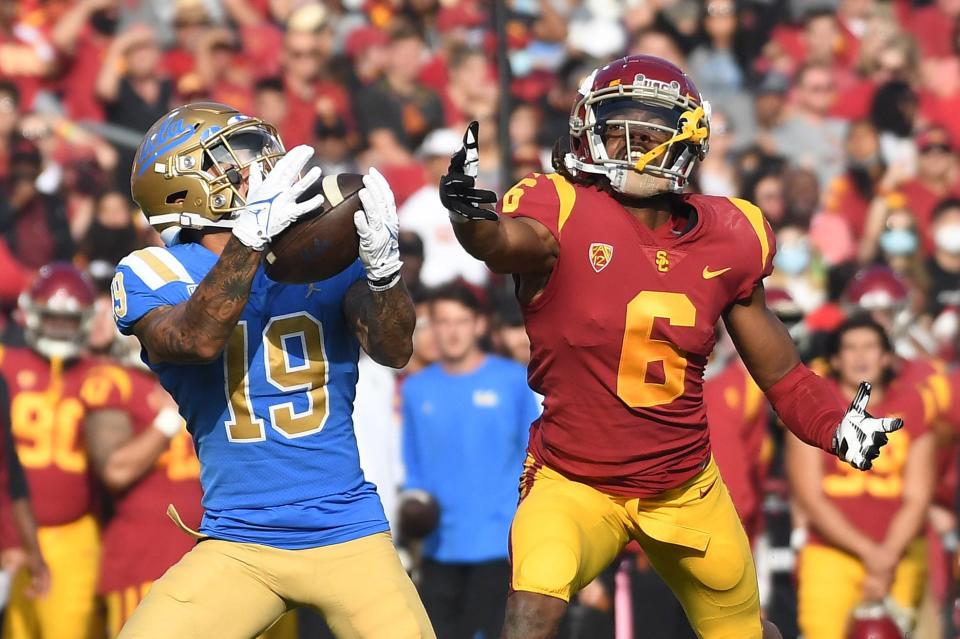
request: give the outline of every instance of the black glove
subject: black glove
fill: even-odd
[[[496,211],[480,206],[484,204],[495,204],[498,198],[493,191],[475,188],[475,181],[478,171],[479,156],[478,149],[478,122],[472,121],[464,132],[463,145],[459,151],[453,155],[447,173],[441,177],[439,185],[440,198],[443,205],[450,211],[451,215],[466,221],[471,220],[499,220]]]

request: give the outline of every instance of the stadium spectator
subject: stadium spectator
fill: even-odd
[[[127,255],[138,248],[139,240],[129,199],[126,195],[118,191],[107,191],[97,199],[95,212],[89,226],[86,230],[78,247],[78,256],[88,263],[103,261],[114,266]]]
[[[9,168],[9,158],[14,135],[19,121],[20,94],[16,84],[8,81],[0,81],[0,179],[6,178]]]
[[[64,200],[58,196],[41,193],[37,187],[37,181],[41,173],[42,161],[39,149],[29,140],[18,138],[11,149],[9,174],[4,182],[0,199],[0,231],[13,255],[24,267],[35,270],[52,261],[70,260],[74,253],[74,245],[70,235]]]
[[[327,14],[321,5],[305,5],[290,15],[283,41],[282,73],[287,102],[287,112],[279,127],[285,145],[289,148],[309,142],[313,138],[315,122],[320,118],[329,123],[338,119],[348,121],[351,117],[351,101],[346,89],[332,76],[332,42],[333,34],[327,20]]]
[[[425,539],[420,592],[439,639],[480,636],[495,637],[501,628],[510,576],[508,560],[507,535],[516,505],[517,483],[525,453],[529,427],[540,411],[526,380],[526,371],[519,364],[482,352],[479,342],[488,325],[476,296],[463,285],[453,284],[437,293],[432,300],[430,314],[440,355],[439,362],[408,378],[403,385],[403,455],[406,472],[405,490],[422,489],[436,498],[441,513],[439,528]]]
[[[900,185],[899,190],[906,198],[917,219],[919,227],[922,231],[921,244],[925,253],[931,254],[934,246],[930,223],[933,211],[939,201],[948,197],[960,197],[960,170],[953,141],[948,131],[941,127],[932,127],[917,134],[916,143],[919,155],[916,176]]]
[[[771,134],[776,151],[797,165],[814,171],[821,185],[828,185],[843,169],[843,143],[846,133],[846,123],[830,116],[830,110],[836,98],[835,84],[831,68],[821,63],[811,63],[798,71],[794,93],[792,114],[772,130]]]
[[[423,240],[424,260],[420,276],[422,283],[429,287],[435,287],[461,277],[473,284],[482,285],[487,281],[488,271],[484,264],[464,252],[457,242],[447,218],[446,210],[440,202],[438,185],[440,176],[447,172],[450,156],[461,147],[461,134],[450,129],[438,129],[429,134],[418,151],[418,155],[424,164],[427,176],[425,184],[405,201],[399,210],[400,229],[414,232]]]
[[[395,143],[409,150],[416,149],[430,131],[443,125],[443,107],[438,96],[418,83],[417,76],[424,62],[425,44],[421,36],[408,25],[400,24],[391,31],[385,73],[381,80],[360,90],[354,100],[361,132],[368,137],[389,132]]]
[[[947,199],[938,204],[932,215],[931,230],[935,246],[935,250],[926,265],[930,278],[930,288],[927,298],[927,311],[932,318],[936,318],[946,309],[960,310],[960,199]]]

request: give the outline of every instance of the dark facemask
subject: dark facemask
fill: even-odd
[[[117,12],[109,9],[102,9],[93,13],[90,18],[90,23],[93,29],[98,33],[104,36],[114,36],[119,22]]]

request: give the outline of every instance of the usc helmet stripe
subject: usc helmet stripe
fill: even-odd
[[[770,252],[770,248],[765,228],[766,222],[760,209],[749,201],[737,198],[728,198],[744,215],[751,225],[758,238],[761,248],[761,267],[765,266]]]

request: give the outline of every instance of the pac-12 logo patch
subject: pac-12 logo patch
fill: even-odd
[[[605,243],[592,243],[589,248],[589,258],[594,271],[598,273],[608,266],[612,259],[613,251],[613,246]]]

